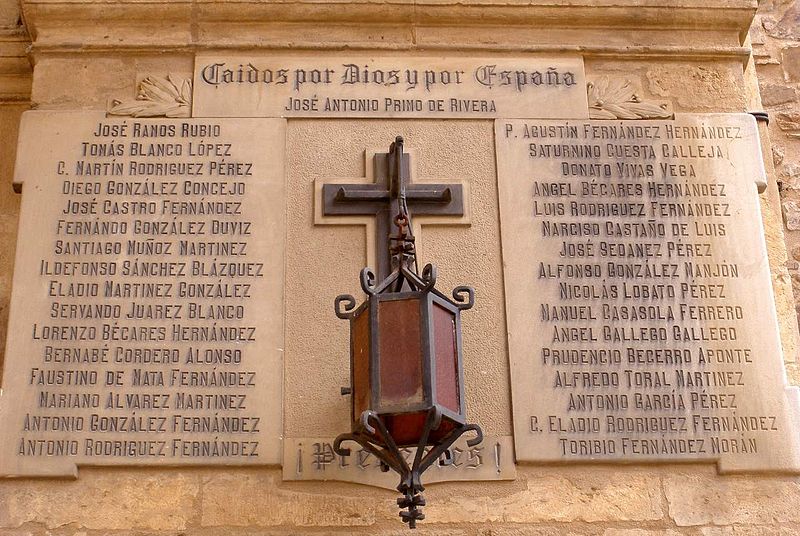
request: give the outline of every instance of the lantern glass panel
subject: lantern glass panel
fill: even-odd
[[[434,337],[436,401],[439,404],[457,414],[462,413],[461,408],[458,361],[458,353],[455,314],[434,302],[432,308]]]
[[[426,419],[428,415],[427,410],[418,412],[394,415],[384,415],[383,418],[387,428],[398,446],[402,447],[415,446],[420,442]],[[431,430],[426,445],[434,445],[453,430],[456,425],[453,421],[447,418],[443,418],[440,425],[437,429]]]
[[[371,397],[370,372],[370,346],[371,342],[370,331],[370,307],[365,307],[352,320],[352,361],[353,408],[354,412],[353,419],[357,419],[363,411],[370,409]]]
[[[380,406],[401,406],[418,404],[424,401],[422,354],[420,331],[420,302],[418,298],[395,300],[380,300],[378,305],[379,355]]]

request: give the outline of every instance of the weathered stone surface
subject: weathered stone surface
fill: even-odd
[[[753,19],[749,32],[750,39],[753,45],[762,45],[766,42],[766,38],[763,26],[762,15],[756,15]]]
[[[796,479],[784,478],[722,477],[715,475],[687,474],[670,476],[665,479],[665,491],[669,506],[669,514],[678,526],[749,524],[800,523],[800,511],[797,507],[800,496],[800,483]]]
[[[800,365],[793,363],[787,363],[786,366],[787,372],[787,376],[790,384],[795,385],[800,385]],[[798,316],[800,319],[800,310],[797,310]],[[800,307],[797,308],[800,309]]]
[[[753,56],[757,65],[780,65],[780,48],[772,39],[760,44],[753,43]],[[779,81],[783,82],[782,77]]]
[[[794,138],[800,138],[800,112],[784,112],[776,114],[776,122],[780,130],[784,132],[787,137]]]
[[[800,527],[792,527],[788,526],[782,527],[773,527],[761,525],[759,526],[743,526],[721,527],[702,527],[700,534],[703,536],[796,536],[800,531]]]
[[[531,477],[524,490],[500,498],[457,496],[447,498],[431,497],[426,508],[426,522],[437,523],[453,523],[466,518],[479,523],[486,522],[517,523],[558,522],[639,521],[659,519],[663,517],[659,481],[637,473],[587,473],[583,474],[572,473],[569,477],[550,474]]]
[[[150,530],[182,530],[186,528],[191,518],[200,484],[193,474],[173,471],[168,475],[156,473],[138,474],[106,470],[91,471],[74,481],[35,480],[31,481],[7,480],[0,482],[0,527],[16,528],[26,523],[40,523],[50,530],[68,525],[83,529],[96,530],[120,530],[127,529]]]
[[[5,536],[39,536],[33,532],[29,530],[25,530],[21,529],[20,530],[8,529],[4,529],[0,528],[0,535]],[[80,536],[81,533],[77,532],[73,536]],[[53,534],[52,536],[60,536]],[[47,536],[51,536],[50,534]]]
[[[513,526],[499,527],[493,526],[490,528],[481,528],[474,536],[579,536],[585,534],[577,529],[573,530],[560,526],[533,526],[517,527]]]
[[[201,525],[206,527],[219,526],[251,526],[258,527],[288,525],[313,527],[348,526],[370,526],[376,522],[375,506],[362,497],[347,497],[339,487],[339,492],[327,494],[303,492],[279,488],[280,473],[260,473],[237,471],[216,476],[205,481],[202,486]],[[370,490],[371,495],[383,497],[390,506],[393,501],[391,492]],[[236,500],[229,499],[236,496]]]
[[[785,225],[788,230],[800,230],[800,203],[793,201],[785,201],[783,204],[783,213]]]
[[[20,23],[20,13],[19,4],[16,2],[3,1],[5,2],[0,3],[0,27],[5,28],[12,28],[17,27]]]
[[[680,536],[681,532],[671,529],[634,529],[626,528],[622,529],[613,528],[607,529],[603,532],[603,536]]]
[[[742,83],[737,81],[731,71],[717,66],[680,65],[668,66],[657,65],[649,68],[646,74],[649,90],[656,95],[673,98],[680,105],[691,110],[726,111],[744,108],[744,98],[735,88]]]
[[[374,526],[366,527],[332,528],[304,528],[291,526],[262,528],[251,526],[235,527],[231,526],[219,527],[192,528],[183,533],[186,536],[297,536],[301,534],[307,534],[315,536],[370,536],[374,535],[385,536],[409,536],[408,528],[397,528],[398,522],[393,519],[379,528]],[[451,528],[427,525],[422,521],[412,534],[424,536],[480,536],[474,530],[459,528]],[[174,533],[146,533],[132,532],[116,533],[112,536],[181,536]],[[548,533],[544,534],[530,533],[530,536],[565,536],[561,533]],[[59,533],[46,536],[78,536],[71,533],[63,535]],[[521,533],[514,536],[529,536],[528,534]],[[496,533],[500,536],[505,536],[505,533]],[[89,534],[85,536],[95,536],[95,534]],[[5,536],[1,531],[0,536]]]
[[[779,176],[779,180],[783,182],[783,187],[787,189],[796,189],[800,188],[800,164],[796,163],[789,163],[783,166],[778,175]]]
[[[783,49],[781,54],[782,60],[782,67],[785,74],[785,78],[789,81],[795,82],[800,80],[800,47],[795,46],[793,47],[788,47]]]
[[[783,161],[785,157],[785,149],[781,146],[776,144],[772,146],[773,164],[775,166],[779,166]]]
[[[757,48],[759,49],[754,49],[753,54],[755,61],[756,65],[777,65],[781,62],[773,56],[768,49],[761,47]]]
[[[791,276],[793,289],[796,291],[800,288],[800,274],[794,273]]]
[[[0,187],[4,193],[0,197],[0,241],[4,246],[0,251],[0,371],[4,362],[4,352],[6,341],[9,306],[20,202],[20,196],[12,193],[11,179],[16,150],[16,144],[8,143],[5,150],[9,158],[0,158]],[[13,140],[17,138],[20,114],[26,106],[6,106],[0,109],[0,139]]]
[[[780,19],[773,17],[764,17],[764,27],[770,37],[785,39],[800,39],[800,4],[795,4],[786,11]]]
[[[97,58],[91,61],[77,61],[64,58],[48,58],[39,62],[34,72],[33,90],[31,99],[40,106],[52,109],[78,109],[82,108],[105,109],[108,98],[116,96],[134,96],[135,73],[133,59],[114,58]],[[63,76],[68,72],[71,76]]]
[[[777,106],[796,101],[797,97],[797,93],[795,89],[789,86],[769,84],[765,84],[760,86],[763,105],[767,107]]]
[[[683,29],[698,29],[698,40],[722,41],[724,36],[744,33],[753,15],[753,4],[742,0],[703,2],[687,10],[670,3],[654,3],[642,1],[545,3],[482,1],[444,2],[438,0],[377,2],[360,0],[342,1],[315,0],[298,2],[202,2],[196,6],[189,2],[124,2],[81,2],[83,17],[70,18],[75,2],[34,2],[26,12],[26,19],[37,31],[39,40],[50,38],[49,45],[63,47],[111,44],[124,37],[123,43],[172,44],[180,41],[193,48],[256,47],[271,44],[274,32],[285,36],[274,47],[329,47],[328,35],[336,29],[334,47],[351,46],[385,48],[395,44],[391,38],[402,29],[409,29],[406,42],[419,45],[419,29],[447,35],[452,25],[477,34],[483,28],[495,31],[480,43],[486,47],[509,42],[507,35],[521,28],[546,29],[529,42],[534,46],[548,39],[570,45],[577,40],[594,45],[603,45],[591,40],[583,41],[583,34],[596,27],[599,20],[608,20],[612,27],[637,28],[635,39],[626,31],[603,30],[603,41],[612,40],[620,33],[631,43],[641,44],[639,35],[655,34],[660,42],[667,41]],[[362,36],[344,41],[339,35],[343,26]],[[580,30],[551,35],[551,30],[560,26]],[[462,41],[446,39],[446,46],[457,50]],[[319,32],[320,27],[331,28],[326,33]],[[381,33],[375,27],[389,27]],[[706,31],[724,27],[726,31]]]

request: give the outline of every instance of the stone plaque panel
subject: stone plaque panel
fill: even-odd
[[[395,490],[400,479],[396,472],[381,472],[379,462],[374,456],[355,443],[346,443],[342,445],[351,448],[350,456],[338,456],[333,450],[333,438],[291,438],[284,442],[284,453],[283,480],[336,480],[370,485]],[[460,438],[450,449],[451,463],[435,463],[424,473],[423,480],[425,484],[449,481],[468,481],[511,480],[516,478],[512,436],[486,436],[480,444],[474,447],[466,445],[467,436]],[[404,449],[409,466],[413,461],[414,449]]]
[[[719,471],[800,471],[797,389],[786,384],[757,189],[765,179],[756,125],[751,115],[683,115],[672,121],[496,121],[498,170],[517,460],[532,462],[632,462],[717,461]]]
[[[582,57],[523,56],[512,58],[463,58],[336,55],[300,56],[278,55],[247,56],[198,55],[195,60],[193,116],[241,117],[246,116],[278,117],[419,118],[491,118],[502,117],[585,118],[589,115]]]
[[[98,113],[26,112],[22,120],[15,180],[22,185],[22,201],[0,413],[0,427],[5,437],[0,454],[0,475],[71,475],[79,465],[279,464],[282,426],[283,273],[285,232],[284,169],[285,121],[262,119],[109,119]]]

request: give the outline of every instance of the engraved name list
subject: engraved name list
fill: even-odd
[[[508,306],[517,453],[519,459],[535,461],[622,460],[626,461],[717,460],[721,470],[777,468],[797,462],[793,430],[794,394],[786,388],[756,186],[764,177],[754,120],[747,116],[683,116],[673,121],[497,122],[499,174]]]
[[[15,277],[4,398],[3,429],[13,434],[1,457],[3,472],[65,472],[77,464],[210,463],[277,463],[280,444],[280,353],[282,333],[283,124],[279,121],[160,120],[110,120],[85,114],[26,114],[16,177],[23,183],[23,208]]]

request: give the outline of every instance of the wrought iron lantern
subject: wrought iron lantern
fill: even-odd
[[[362,269],[360,281],[367,298],[359,307],[352,295],[339,295],[335,301],[336,316],[350,322],[350,347],[351,387],[342,389],[342,393],[351,395],[351,432],[339,435],[334,442],[334,451],[345,457],[351,452],[341,444],[353,440],[379,459],[383,471],[393,470],[401,476],[398,490],[404,495],[397,500],[401,518],[414,529],[418,520],[424,519],[421,474],[434,463],[447,464],[450,459],[449,447],[465,432],[472,431],[477,435],[466,442],[472,447],[483,441],[480,426],[466,423],[462,358],[461,313],[474,305],[474,289],[461,285],[453,290],[451,299],[435,288],[437,270],[430,263],[418,272],[416,253],[405,196],[405,176],[402,138],[398,137],[391,146],[388,157],[390,190],[389,201],[396,216],[393,221],[396,233],[387,237],[392,272],[379,283],[370,268]],[[407,463],[401,448],[416,447],[412,464]]]

